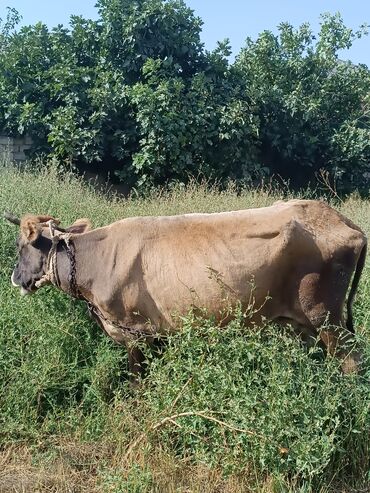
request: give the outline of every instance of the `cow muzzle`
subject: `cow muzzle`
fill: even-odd
[[[26,296],[32,294],[32,291],[30,291],[26,289],[22,286],[21,285],[16,283],[15,280],[14,270],[11,277],[11,282],[13,286],[20,289],[20,292],[21,296]]]
[[[13,270],[11,277],[11,282],[14,287],[20,287],[20,285],[15,282],[15,274]]]

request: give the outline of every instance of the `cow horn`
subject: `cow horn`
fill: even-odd
[[[9,212],[4,212],[3,217],[13,224],[20,226],[20,222],[21,222],[19,218],[18,218],[13,214]]]
[[[67,232],[67,230],[66,229],[61,227],[56,223],[52,220],[51,221],[52,225],[55,230],[61,232]],[[49,225],[49,221],[47,222],[40,223],[41,228],[42,227],[45,227]]]
[[[55,231],[59,231],[61,233],[65,233],[68,231],[64,228],[63,228],[56,223],[51,219],[51,222]],[[40,223],[41,228],[42,227],[49,226],[49,221],[45,222],[47,223]]]
[[[61,227],[58,225],[54,225],[55,229],[56,230],[63,233],[67,232],[67,230],[66,229]]]

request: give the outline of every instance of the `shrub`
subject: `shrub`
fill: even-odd
[[[161,359],[152,359],[150,375],[146,380],[143,396],[157,416],[157,422],[164,424],[157,429],[158,439],[182,457],[223,469],[226,473],[246,471],[252,466],[262,474],[287,475],[292,479],[314,481],[331,478],[337,467],[344,475],[355,469],[366,476],[370,425],[368,379],[354,376],[343,377],[338,360],[325,357],[317,345],[305,351],[299,339],[280,327],[269,326],[247,332],[243,325],[243,317],[239,316],[225,328],[221,329],[211,321],[188,316],[180,333],[170,337]],[[348,450],[358,450],[358,454],[349,458]]]
[[[339,186],[347,191],[358,187],[369,186],[363,174],[367,173],[370,160],[369,133],[369,106],[370,72],[366,66],[340,61],[338,51],[351,47],[355,40],[368,33],[364,25],[356,32],[346,27],[340,15],[322,15],[320,32],[317,38],[307,23],[296,29],[288,23],[280,23],[278,36],[266,30],[254,42],[249,38],[237,59],[236,65],[254,97],[260,118],[260,145],[262,162],[269,168],[271,173],[277,173],[288,179],[297,186],[305,185],[309,180],[313,181],[320,169],[326,169],[338,182]]]
[[[267,175],[280,174],[297,186],[312,182],[320,169],[327,170],[344,190],[368,186],[369,169],[369,102],[370,76],[367,66],[341,62],[338,58],[339,51],[350,47],[355,40],[366,33],[365,25],[356,32],[346,27],[340,15],[323,17],[317,40],[307,23],[295,30],[289,23],[280,24],[278,36],[265,30],[254,42],[250,38],[232,65],[227,61],[231,51],[227,40],[219,43],[213,52],[206,51],[200,39],[202,22],[182,0],[99,0],[97,6],[100,18],[96,22],[72,15],[69,27],[58,26],[52,29],[41,23],[15,30],[20,15],[11,9],[7,19],[0,26],[0,129],[8,134],[30,134],[34,140],[33,155],[44,153],[81,166],[92,166],[103,172],[113,172],[130,186],[144,186],[176,180],[187,183],[192,175],[224,183],[231,179],[254,184]]]

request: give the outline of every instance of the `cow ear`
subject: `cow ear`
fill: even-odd
[[[39,222],[35,221],[35,219],[33,218],[26,218],[21,221],[21,232],[24,237],[29,243],[33,243],[37,240],[41,233],[42,229]]]
[[[80,219],[79,219],[66,229],[67,232],[75,234],[79,234],[87,232],[87,231],[91,230],[91,223],[88,219],[84,218]]]
[[[49,215],[34,215],[30,214],[23,217],[20,222],[20,226],[21,232],[24,238],[30,243],[34,243],[39,237],[42,231],[42,227],[45,226],[48,221],[52,220],[55,224],[59,224],[59,220],[56,219]]]

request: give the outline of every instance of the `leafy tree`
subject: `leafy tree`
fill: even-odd
[[[3,53],[6,51],[8,43],[10,37],[14,32],[17,25],[20,21],[21,17],[19,13],[16,9],[7,7],[7,13],[5,21],[0,17],[0,52]]]
[[[133,156],[132,165],[135,173],[141,173],[141,180],[160,182],[170,179],[184,180],[189,175],[199,175],[219,179],[251,179],[253,173],[259,170],[254,148],[257,137],[257,122],[248,97],[234,81],[232,71],[220,72],[214,65],[184,81],[181,77],[173,77],[165,78],[161,73],[161,62],[149,59],[143,68],[147,80],[133,85],[130,95],[136,106],[135,114],[140,136],[139,149]]]
[[[355,40],[367,33],[365,25],[355,32],[345,26],[339,14],[332,16],[327,14],[322,16],[321,28],[317,40],[307,23],[296,30],[290,24],[284,23],[279,26],[279,34],[275,35],[268,31],[263,32],[255,42],[249,39],[235,62],[240,74],[247,82],[259,109],[260,123],[260,143],[261,159],[270,170],[292,180],[294,184],[303,185],[321,169],[326,169],[339,179],[343,188],[361,184],[370,161],[370,125],[369,115],[370,73],[366,66],[343,62],[338,57],[339,50],[349,48]]]
[[[112,67],[120,69],[129,82],[141,80],[143,66],[148,59],[161,59],[165,65],[172,66],[175,71],[185,77],[194,73],[204,66],[205,56],[200,38],[202,23],[199,17],[194,16],[193,11],[181,0],[98,0],[97,5],[98,11],[101,17],[102,29],[102,43],[107,60]]]
[[[78,165],[95,165],[103,171],[113,171],[130,185],[156,184],[172,180],[186,181],[190,174],[225,181],[231,179],[252,181],[267,173],[289,177],[295,185],[307,184],[322,167],[336,176],[343,187],[352,188],[365,183],[370,161],[369,114],[370,74],[366,66],[340,62],[337,52],[348,47],[366,32],[365,26],[356,32],[346,28],[340,16],[323,16],[320,33],[317,40],[307,23],[296,30],[287,23],[280,24],[278,36],[266,30],[253,42],[250,38],[233,65],[229,64],[230,47],[227,40],[219,43],[213,52],[206,51],[200,39],[202,21],[180,0],[98,0],[97,6],[100,17],[96,22],[72,15],[68,29],[60,25],[52,29],[41,23],[15,30],[20,15],[9,8],[6,22],[0,22],[0,129],[11,134],[30,134],[34,141],[33,153],[45,152]]]
[[[78,99],[84,92],[85,73],[78,73],[74,52],[69,31],[61,26],[57,27],[50,31],[43,23],[38,23],[34,26],[23,27],[20,31],[9,38],[7,50],[1,54],[1,64],[2,68],[0,82],[1,99],[5,102],[1,106],[3,110],[2,119],[2,126],[11,133],[28,133],[34,138],[37,144],[46,144],[49,127],[50,116],[57,107],[64,106],[69,100]]]

